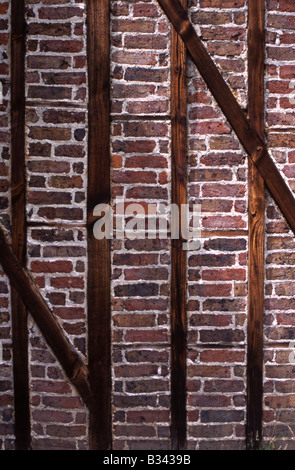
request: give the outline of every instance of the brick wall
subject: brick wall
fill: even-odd
[[[202,204],[202,237],[200,250],[188,253],[187,435],[189,449],[241,449],[245,448],[246,392],[248,201],[247,163],[245,153],[189,58],[187,80],[188,94],[188,197],[191,205]],[[86,211],[87,171],[87,109],[86,2],[70,0],[27,0],[26,79],[26,149],[28,242],[27,265],[47,302],[70,341],[87,362],[87,254]],[[114,449],[170,449],[170,240],[158,238],[152,239],[116,239],[112,241],[112,401]],[[170,52],[170,26],[156,0],[112,0],[111,5],[111,112],[112,201],[123,196],[126,209],[135,203],[165,207],[171,199]],[[282,438],[293,448],[294,406],[295,401],[293,351],[290,341],[294,339],[294,237],[266,192],[265,323],[264,437],[276,441]],[[30,394],[33,449],[88,449],[88,412],[43,339],[34,321],[29,317]],[[267,4],[266,91],[266,130],[271,154],[290,186],[294,190],[294,105],[290,100],[290,82],[295,79],[294,58],[294,34],[295,8],[284,0],[269,0]],[[247,0],[189,0],[189,17],[243,109],[247,109]],[[10,233],[10,213],[9,30],[9,3],[0,0],[0,80],[3,84],[4,98],[0,108],[0,222]],[[0,449],[14,448],[10,304],[10,286],[0,269],[0,339],[4,352],[4,360],[0,367]]]
[[[113,265],[113,373],[114,449],[143,449],[154,448],[164,449],[169,447],[170,400],[169,341],[169,247],[169,241],[157,239],[114,240],[112,261]],[[170,162],[169,147],[170,124],[168,118],[170,103],[169,97],[170,59],[169,53],[170,31],[168,23],[156,2],[127,1],[112,1],[112,19],[111,23],[112,39],[111,61],[112,71],[112,156],[113,160],[112,185],[114,197],[123,196],[126,208],[133,203],[156,205],[169,203],[170,192],[169,173]],[[157,120],[152,119],[156,114]]]
[[[28,32],[26,61],[27,129],[27,220],[29,225],[28,238],[28,267],[33,274],[46,300],[72,343],[83,357],[86,353],[86,320],[87,316],[85,298],[87,261],[85,224],[86,210],[87,111],[86,34],[86,19],[85,2],[42,2],[28,1],[26,16]],[[34,449],[82,449],[88,446],[87,412],[78,396],[66,379],[61,368],[47,347],[34,322],[29,322],[31,391],[32,445]]]
[[[268,197],[266,211],[266,237],[265,328],[265,357],[264,368],[265,372],[264,391],[265,421],[264,432],[277,447],[287,447],[294,450],[294,425],[295,421],[294,410],[294,346],[291,342],[294,338],[294,298],[293,293],[295,288],[294,279],[294,237],[272,200]],[[269,1],[266,21],[268,33],[267,38],[267,62],[266,77],[267,109],[266,113],[267,135],[271,154],[280,169],[282,174],[289,183],[291,189],[294,190],[294,129],[295,125],[292,81],[295,76],[294,61],[295,57],[294,50],[295,37],[294,33],[295,7],[293,3],[280,0],[279,2]],[[282,438],[287,442],[279,442]]]
[[[245,423],[245,356],[247,295],[247,179],[245,155],[238,141],[194,66],[189,61],[188,80],[188,115],[189,181],[188,194],[191,203],[200,204],[202,209],[202,229],[207,233],[202,238],[200,251],[189,253],[188,266],[188,428],[189,449],[239,449],[244,447]],[[201,1],[190,1],[190,12],[191,20],[215,62],[220,68],[241,106],[245,108],[247,101],[246,65],[247,49],[247,1],[223,2]],[[222,236],[222,230],[227,230],[228,236]],[[221,235],[216,235],[217,230]]]

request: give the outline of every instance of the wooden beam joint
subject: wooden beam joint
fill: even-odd
[[[258,146],[264,147],[264,143],[259,131],[247,117],[207,51],[192,25],[189,29],[187,23],[189,21],[186,12],[178,0],[158,0],[158,2],[171,22],[177,32],[183,40],[188,51],[193,61],[211,92],[250,158],[257,150]],[[265,153],[259,161],[259,172],[264,180],[273,198],[277,204],[290,227],[295,235],[295,199],[293,194],[280,173],[265,147]]]

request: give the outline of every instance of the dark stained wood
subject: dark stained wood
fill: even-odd
[[[247,448],[258,448],[262,438],[263,382],[263,323],[264,301],[264,256],[265,192],[264,181],[252,160],[248,160],[249,201],[249,258],[248,287],[248,330],[247,353]],[[249,14],[248,45],[248,97],[249,118],[263,141],[264,139],[264,75],[265,41],[264,19],[265,11],[265,0],[249,0],[248,9]],[[255,161],[259,155],[254,155]]]
[[[255,164],[264,180],[267,187],[293,232],[295,233],[295,199],[289,187],[288,187],[269,154],[258,132],[247,117],[236,100],[231,91],[202,43],[189,20],[185,11],[180,4],[178,0],[158,0],[158,1],[177,32],[183,40],[192,59],[210,90],[246,151],[251,160],[260,147],[264,149],[262,156]]]
[[[88,55],[89,99],[88,117],[89,122],[88,161],[88,309],[88,349],[90,380],[91,389],[94,401],[94,406],[90,413],[90,449],[95,450],[109,450],[112,445],[111,392],[111,319],[110,296],[110,243],[109,239],[97,240],[93,235],[93,210],[96,205],[110,202],[110,80],[110,2],[106,0],[89,0],[88,5]]]
[[[181,450],[186,448],[186,337],[187,271],[187,253],[182,246],[183,241],[181,238],[177,240],[171,239],[171,351],[172,355],[171,364],[171,444],[172,450]],[[186,48],[178,34],[172,28],[171,35],[171,128],[172,170],[172,203],[177,204],[180,210],[182,204],[187,204],[187,122],[186,118],[187,106],[186,65]],[[187,0],[181,0],[182,7],[186,8]]]
[[[11,219],[12,231],[12,248],[20,263],[24,266],[26,261],[26,231],[25,208],[25,82],[25,0],[12,0],[11,5],[11,175],[12,215]],[[30,448],[30,426],[29,393],[28,348],[27,310],[16,291],[12,288],[11,295],[11,315],[12,321],[14,393],[15,435],[15,445],[17,450],[26,450]]]
[[[262,140],[265,141],[264,128],[264,80],[265,58],[265,29],[264,25],[265,13],[265,0],[249,0],[248,3],[248,97],[248,108],[249,118]]]
[[[41,294],[38,288],[26,269],[24,269],[13,252],[7,241],[3,230],[0,226],[0,262],[13,287],[30,313],[37,324],[48,345],[52,350],[70,380],[77,389],[88,408],[93,406],[89,385],[87,377],[88,371],[80,357],[69,342]]]

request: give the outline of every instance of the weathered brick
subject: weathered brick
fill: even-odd
[[[83,42],[78,40],[43,40],[41,41],[40,42],[40,48],[41,52],[60,52],[64,53],[65,52],[74,53],[81,52],[81,51],[83,47]]]
[[[72,262],[70,261],[63,260],[60,260],[56,261],[32,261],[31,266],[31,270],[36,273],[55,273],[59,272],[64,273],[68,273],[72,272],[73,268]]]
[[[58,36],[70,36],[71,34],[71,24],[69,23],[62,23],[64,24],[56,23],[29,23],[28,26],[28,33],[30,36],[35,35]]]
[[[62,70],[70,68],[71,59],[70,57],[59,55],[58,56],[42,55],[34,56],[36,55],[32,55],[27,57],[27,63],[29,68],[34,70],[37,69],[60,69]]]
[[[59,110],[49,109],[51,110],[46,110],[43,114],[43,119],[45,123],[51,123],[55,124],[64,123],[78,123],[85,122],[85,112],[68,111],[64,110]]]
[[[70,99],[71,97],[72,90],[69,88],[57,86],[33,86],[33,85],[29,87],[28,96],[29,98],[42,99],[58,100],[63,99]]]
[[[54,20],[55,19],[68,19],[76,17],[82,17],[83,13],[83,9],[78,7],[71,6],[71,7],[56,6],[54,7],[41,7],[38,12],[39,12],[39,18],[42,19]]]

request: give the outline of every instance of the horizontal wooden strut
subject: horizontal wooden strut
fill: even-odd
[[[278,206],[293,232],[295,235],[295,200],[293,194],[280,173],[268,152],[265,144],[255,128],[247,117],[232,93],[230,89],[198,36],[185,11],[178,0],[157,0],[178,34],[182,39],[195,65],[237,136],[243,146],[249,157],[255,164],[259,172],[263,178],[267,187]],[[258,153],[262,155],[256,163],[253,158]]]
[[[61,327],[57,322],[40,292],[34,281],[30,276],[26,269],[24,269],[13,252],[7,240],[3,230],[0,226],[0,262],[5,273],[8,277],[11,283],[37,324],[45,340],[53,352],[63,368],[68,377],[77,390],[87,406],[92,408],[92,399],[87,376],[88,372],[87,368],[78,354],[66,338]]]

